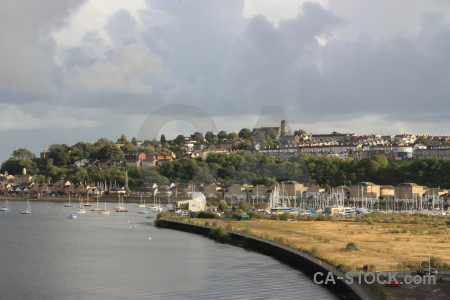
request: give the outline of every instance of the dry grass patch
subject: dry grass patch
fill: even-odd
[[[224,226],[230,224],[234,230],[240,231],[246,230],[257,236],[273,240],[281,239],[295,248],[310,252],[314,249],[314,255],[330,262],[335,265],[342,264],[359,268],[365,265],[374,265],[377,270],[392,270],[400,267],[413,266],[419,267],[419,261],[428,261],[428,247],[432,247],[432,255],[443,263],[450,263],[450,253],[449,249],[450,233],[449,228],[432,224],[414,224],[374,223],[370,224],[359,222],[337,221],[303,221],[291,222],[272,220],[260,220],[240,221],[214,220]],[[349,242],[357,245],[358,251],[341,251]]]

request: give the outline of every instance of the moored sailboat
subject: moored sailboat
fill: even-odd
[[[64,204],[64,207],[73,207],[73,204],[71,204],[71,196],[69,192],[69,202]]]
[[[128,212],[128,209],[124,206],[123,202],[123,198],[122,197],[122,202],[121,204],[121,199],[119,194],[119,202],[117,207],[115,207],[115,211],[118,212]]]
[[[104,209],[105,210],[99,211],[99,214],[106,215],[106,214],[110,214],[110,211],[107,210],[106,205],[106,200],[104,204],[104,206],[105,204]]]
[[[6,196],[5,202],[5,206],[1,207],[0,210],[1,211],[5,212],[9,212],[10,211],[7,198]]]
[[[99,198],[97,195],[97,201],[96,208],[91,209],[91,211],[102,211],[104,210],[97,205],[99,205],[98,201],[99,203]]]
[[[80,204],[79,209],[75,210],[74,213],[79,214],[83,214],[88,213],[86,212],[88,211],[84,210],[83,205],[83,201],[81,200],[81,196],[79,199],[80,199]]]
[[[146,207],[145,202],[145,198],[143,203],[142,206],[138,206],[141,207],[145,208],[144,209],[144,210],[139,211],[136,213],[141,214],[146,214],[150,213],[146,210],[145,210]]]
[[[22,211],[21,210],[21,214],[30,214],[32,213],[31,210],[30,204],[28,199],[27,202],[27,209]]]
[[[136,207],[143,208],[145,208],[146,207],[145,202],[143,204],[143,196],[141,192],[141,194],[140,203],[136,205]]]

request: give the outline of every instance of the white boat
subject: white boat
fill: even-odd
[[[118,206],[114,208],[116,212],[128,212],[128,210],[125,206],[124,207],[122,202],[121,204],[121,199],[119,194],[119,201]],[[123,203],[123,200],[122,201]]]
[[[70,192],[69,194],[69,202],[64,204],[64,207],[73,207],[73,205],[71,203]]]
[[[30,214],[32,213],[31,210],[30,204],[28,199],[27,202],[27,209],[22,211],[21,210],[21,214]]]
[[[0,211],[7,212],[9,212],[10,211],[7,198],[6,196],[5,202],[5,206],[0,208]]]
[[[145,200],[143,203],[143,197],[141,192],[141,196],[140,203],[136,205],[136,207],[143,208],[145,208],[146,207],[145,202]]]
[[[145,200],[144,198],[143,203],[139,204],[141,205],[141,204],[143,205],[138,207],[142,207],[145,209],[140,211],[139,211],[136,213],[141,214],[148,214],[150,213],[146,210],[145,210],[146,205],[145,204]],[[142,194],[141,196],[141,202],[142,200]]]
[[[150,209],[154,212],[161,212],[163,210],[159,205],[156,205],[152,206],[148,209]]]
[[[277,213],[287,212],[291,212],[294,208],[289,206],[289,202],[284,195],[284,192],[281,196],[280,193],[280,188],[278,184],[277,183],[269,197],[269,199],[268,212]],[[281,187],[281,192],[285,191],[284,190],[284,184],[282,189]]]
[[[81,196],[79,199],[80,199],[80,204],[79,209],[75,210],[74,213],[79,214],[83,214],[88,213],[86,212],[88,211],[84,210],[83,205],[83,201],[81,200]]]
[[[77,215],[76,214],[73,214],[66,216],[66,218],[71,219],[76,219],[77,217]]]

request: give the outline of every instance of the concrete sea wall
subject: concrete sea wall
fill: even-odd
[[[344,274],[328,263],[301,251],[270,241],[253,236],[235,232],[230,232],[230,243],[239,246],[273,257],[289,265],[294,268],[299,270],[312,279],[316,272],[320,272],[324,274],[320,279],[325,279],[327,273],[331,273],[335,280],[336,284],[330,284],[326,285],[333,293],[343,299],[376,299],[375,295],[369,292],[367,288],[356,283],[351,284],[347,284],[342,280],[337,279],[338,277],[343,278]],[[165,219],[160,219],[154,224],[158,227],[173,229],[203,235],[208,237],[212,229],[211,227]]]

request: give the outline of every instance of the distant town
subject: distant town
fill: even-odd
[[[0,192],[5,195],[43,196],[48,195],[114,195],[121,194],[169,197],[190,197],[193,191],[200,191],[211,201],[223,199],[253,201],[254,205],[268,200],[277,185],[291,206],[302,199],[306,205],[319,207],[328,204],[374,207],[443,209],[448,207],[450,182],[448,175],[434,171],[437,163],[440,169],[448,170],[450,156],[450,136],[416,135],[412,134],[384,135],[362,135],[346,133],[313,134],[300,130],[289,132],[287,122],[283,120],[278,127],[244,128],[237,133],[217,132],[196,132],[187,137],[180,135],[168,141],[163,134],[159,140],[129,140],[123,135],[115,142],[102,138],[95,143],[79,142],[75,145],[55,144],[40,152],[39,157],[25,148],[15,150],[10,158],[1,165]],[[417,164],[431,158],[435,166],[430,163]]]

